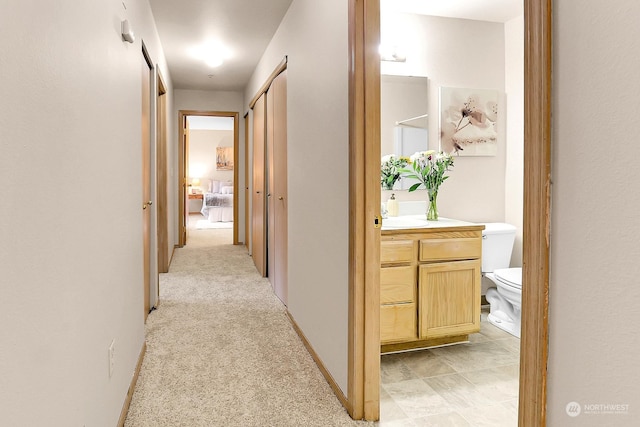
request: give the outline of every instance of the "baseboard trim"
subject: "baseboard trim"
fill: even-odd
[[[135,388],[139,375],[141,367],[144,357],[146,353],[146,342],[144,342],[142,347],[134,373],[125,399],[119,420],[117,426],[120,427],[124,427],[124,426]]]
[[[349,402],[348,400],[330,373],[326,368],[308,340],[289,312],[290,311],[285,311],[295,331],[311,356],[322,374],[332,389],[334,393],[345,409],[349,410]]]
[[[179,245],[174,245],[169,261],[168,266],[170,268],[175,252],[177,248],[181,248],[180,247]]]

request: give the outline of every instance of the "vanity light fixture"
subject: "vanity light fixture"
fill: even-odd
[[[406,56],[402,49],[397,46],[383,45],[381,44],[379,48],[380,58],[381,56],[381,61],[398,62],[406,62]]]

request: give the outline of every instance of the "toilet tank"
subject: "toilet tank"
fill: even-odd
[[[482,272],[492,272],[498,269],[510,267],[510,262],[516,231],[516,227],[512,225],[504,223],[485,223],[485,228],[482,232]]]

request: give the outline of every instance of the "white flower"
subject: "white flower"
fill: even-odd
[[[411,157],[411,161],[412,165],[410,169],[403,170],[404,176],[409,178],[418,180],[419,182],[411,186],[409,190],[410,192],[415,190],[421,185],[431,192],[437,192],[440,185],[448,178],[445,174],[453,164],[453,158],[448,154],[441,152],[437,152],[434,150],[414,153]]]

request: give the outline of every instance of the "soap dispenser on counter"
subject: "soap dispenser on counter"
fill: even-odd
[[[395,198],[395,194],[393,193],[387,201],[386,209],[387,211],[387,215],[390,217],[394,217],[398,216],[399,207],[398,206],[398,202]]]

